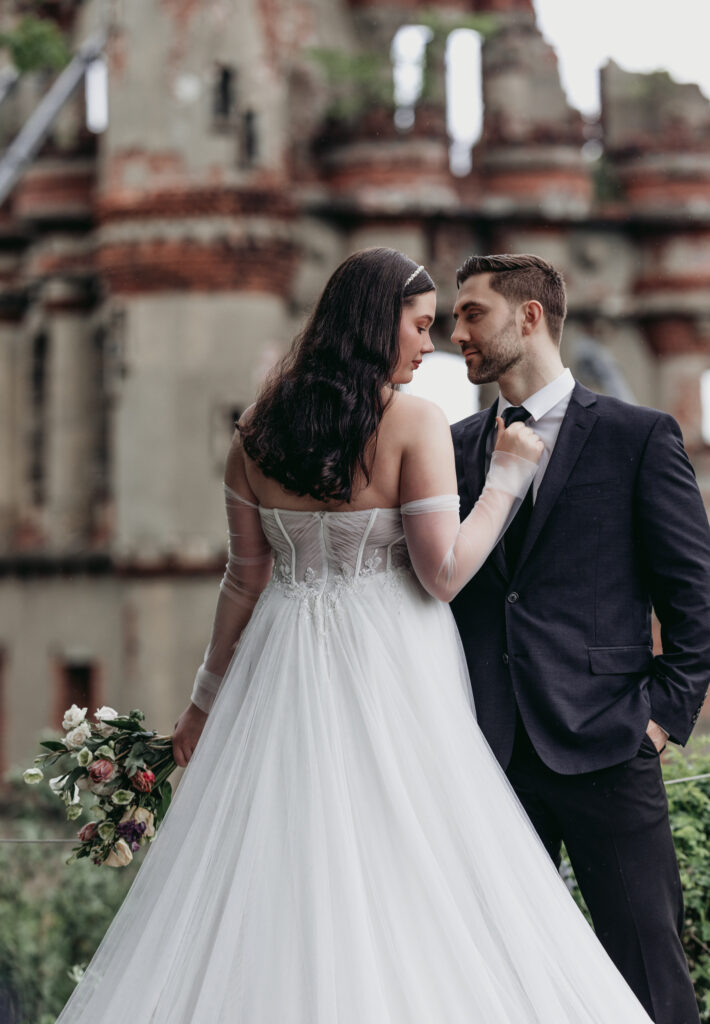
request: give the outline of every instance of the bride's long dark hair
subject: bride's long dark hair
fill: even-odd
[[[240,428],[244,449],[264,473],[291,492],[324,501],[351,501],[355,479],[360,473],[368,483],[377,430],[388,400],[384,397],[399,357],[398,336],[402,309],[407,299],[436,288],[427,272],[402,253],[388,248],[373,248],[354,253],[337,268],[329,280],[309,320],[289,352],[269,378],[258,399],[249,423]]]

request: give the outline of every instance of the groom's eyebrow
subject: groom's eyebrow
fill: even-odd
[[[471,300],[471,301],[464,303],[460,308],[460,312],[463,313],[475,308],[476,309],[485,310],[487,307],[483,304],[479,302]],[[458,320],[459,313],[455,311],[452,313],[454,320]]]

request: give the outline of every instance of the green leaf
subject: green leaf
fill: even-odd
[[[162,785],[159,790],[159,803],[155,813],[156,823],[159,823],[165,815],[170,805],[172,798],[172,787],[170,783],[166,781]]]

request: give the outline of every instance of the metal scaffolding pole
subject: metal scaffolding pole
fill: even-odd
[[[101,56],[106,44],[107,32],[103,30],[92,37],[83,45],[70,63],[59,76],[48,91],[0,160],[0,205],[4,202],[46,138],[55,117],[80,83],[91,63]],[[4,98],[0,82],[0,100]]]
[[[0,70],[0,105],[3,103],[14,87],[20,75],[15,68],[11,67]]]

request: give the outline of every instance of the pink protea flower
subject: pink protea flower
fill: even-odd
[[[131,785],[136,791],[146,793],[152,790],[155,780],[155,775],[150,769],[144,770],[137,770],[131,780]]]
[[[109,782],[113,777],[116,771],[115,766],[112,762],[107,759],[100,759],[93,762],[90,766],[88,770],[92,782],[97,783]]]
[[[84,825],[77,834],[78,838],[82,843],[90,841],[94,838],[97,833],[97,823],[92,821]]]

